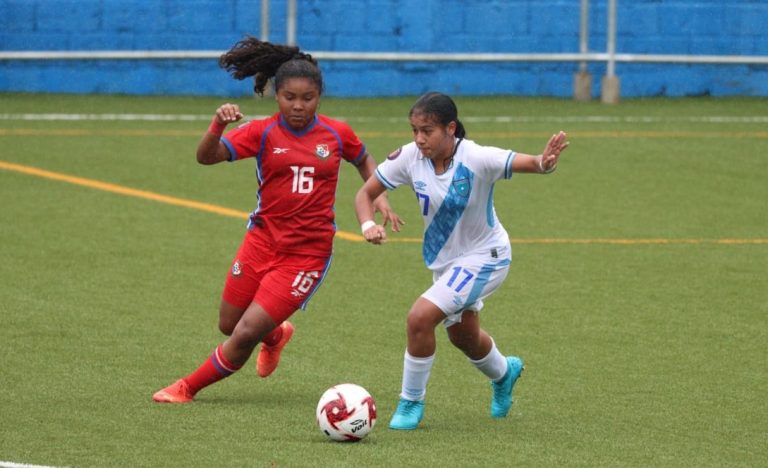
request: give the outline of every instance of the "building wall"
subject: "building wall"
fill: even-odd
[[[307,51],[423,52],[578,52],[580,0],[298,0],[297,43]],[[245,34],[260,36],[260,0],[0,0],[0,51],[139,50],[226,50]],[[618,0],[618,53],[768,55],[768,0]],[[458,95],[572,95],[577,63],[471,63],[359,62],[326,60],[322,64],[328,96],[375,96],[416,95],[432,88]],[[252,83],[232,81],[213,59],[201,60],[83,61],[0,61],[0,91],[185,95],[250,95]],[[621,96],[768,95],[768,66],[633,64],[617,64],[616,71],[621,80]],[[590,51],[605,52],[607,0],[590,0]],[[285,43],[286,0],[270,0],[270,40]],[[588,68],[593,76],[593,95],[600,95],[600,78],[605,72],[605,63],[591,63]]]

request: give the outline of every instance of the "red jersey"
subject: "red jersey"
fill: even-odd
[[[289,127],[279,112],[269,118],[247,122],[228,133],[220,139],[229,149],[231,161],[255,157],[259,187],[257,193],[258,203],[250,218],[249,228],[280,251],[312,255],[330,255],[336,227],[334,220],[334,204],[341,159],[358,165],[366,153],[365,147],[348,124],[317,114],[308,127],[298,132]]]

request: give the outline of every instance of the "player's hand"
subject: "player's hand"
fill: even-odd
[[[552,136],[547,143],[541,156],[540,165],[541,172],[546,173],[550,173],[555,170],[560,157],[560,153],[568,147],[569,143],[567,140],[567,134],[561,130],[559,133]]]
[[[405,225],[405,221],[400,218],[399,215],[390,209],[389,210],[382,212],[383,222],[383,226],[386,227],[391,222],[390,229],[395,232],[400,232],[401,226]]]
[[[236,122],[242,119],[244,115],[241,112],[237,104],[225,103],[216,110],[215,117],[218,122],[225,125],[231,123]]]
[[[400,227],[405,224],[398,214],[393,211],[385,194],[381,194],[374,202],[374,207],[375,211],[381,213],[383,221],[382,224],[384,228],[391,223],[390,229],[395,232],[400,232]]]
[[[383,225],[374,225],[365,231],[363,234],[367,242],[377,245],[384,243],[387,239],[386,231]]]

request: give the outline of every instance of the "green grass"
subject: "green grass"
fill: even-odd
[[[768,141],[765,99],[635,99],[613,106],[554,99],[457,98],[470,137],[481,143],[537,154],[551,132],[569,131],[571,144],[554,176],[517,175],[496,187],[496,210],[513,239],[514,260],[506,284],[486,302],[482,323],[505,353],[522,355],[528,367],[515,391],[515,405],[508,419],[496,421],[488,417],[489,384],[447,340],[441,329],[422,428],[407,434],[386,429],[400,387],[406,310],[431,281],[416,242],[392,242],[379,248],[337,238],[332,272],[306,312],[294,315],[297,332],[276,374],[259,380],[250,361],[241,372],[201,392],[196,403],[179,407],[151,403],[151,393],[197,367],[222,339],[216,328],[219,297],[227,267],[244,232],[244,220],[125,196],[0,168],[0,344],[0,461],[65,466],[762,466],[768,458],[766,389],[768,385]],[[256,187],[252,162],[203,167],[194,163],[194,150],[207,121],[49,121],[0,119],[0,161],[247,211],[253,208]],[[210,115],[224,98],[1,95],[2,113],[114,113]],[[360,444],[329,443],[314,425],[314,407],[325,388],[346,381],[362,384],[376,397],[380,419],[372,434]],[[411,137],[406,115],[414,99],[346,100],[325,98],[320,111],[348,119],[378,160]],[[359,182],[353,169],[343,167],[337,205],[339,230],[358,233],[351,202]],[[392,204],[408,223],[400,238],[419,238],[422,224],[411,191],[402,189],[391,193]],[[273,101],[241,101],[250,116],[274,113]],[[714,123],[701,117],[763,117]],[[529,121],[495,122],[493,116],[531,117]],[[616,122],[594,121],[590,116],[616,117]]]

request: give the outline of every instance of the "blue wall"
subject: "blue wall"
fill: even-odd
[[[305,51],[468,52],[578,52],[579,0],[299,0],[298,43]],[[47,50],[225,50],[247,33],[260,36],[260,0],[0,0],[0,51]],[[768,55],[768,0],[618,0],[618,53]],[[337,96],[371,96],[416,95],[432,88],[458,95],[492,95],[497,94],[571,96],[576,63],[416,63],[323,61],[322,66],[327,84],[326,94]],[[92,61],[0,61],[0,91],[88,93],[220,95],[238,96],[251,93],[251,82],[236,82],[210,60]],[[621,80],[621,96],[768,95],[768,66],[618,64],[616,70]],[[606,44],[606,0],[590,0],[590,51],[603,52]],[[274,42],[285,42],[285,0],[271,0],[270,37]],[[600,95],[600,77],[606,72],[604,63],[589,64],[595,97]]]

